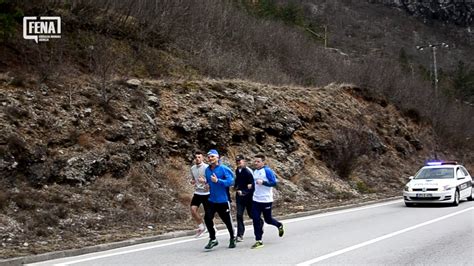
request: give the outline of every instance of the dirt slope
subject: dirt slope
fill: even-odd
[[[1,246],[0,257],[4,258],[84,246],[134,237],[159,234],[167,231],[194,228],[187,209],[193,188],[186,182],[193,151],[217,148],[231,166],[237,153],[251,157],[262,152],[267,156],[269,165],[276,170],[280,183],[276,190],[276,212],[280,214],[307,210],[349,202],[399,195],[406,180],[427,159],[432,157],[435,146],[431,128],[400,114],[396,108],[381,98],[369,94],[363,89],[348,85],[332,84],[322,88],[278,87],[237,80],[203,80],[181,81],[159,80],[116,80],[104,90],[97,89],[85,78],[78,77],[76,81],[65,84],[51,84],[35,88],[27,83],[19,87],[13,85],[5,73],[0,83],[0,174],[0,228]],[[439,157],[456,157],[448,152],[439,152]]]

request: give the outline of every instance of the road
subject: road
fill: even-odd
[[[254,250],[249,248],[254,242],[252,227],[248,227],[243,242],[239,243],[235,249],[228,249],[228,233],[221,229],[218,234],[219,245],[210,251],[203,250],[208,240],[206,237],[198,239],[191,237],[185,237],[143,244],[96,253],[48,261],[30,265],[205,265],[260,265],[264,264],[273,265],[277,264],[296,265],[371,265],[403,265],[412,264],[435,265],[474,265],[474,202],[462,201],[458,207],[441,206],[406,208],[401,200],[388,202],[287,220],[282,220],[285,226],[285,235],[280,239],[276,227],[265,225],[264,247]]]

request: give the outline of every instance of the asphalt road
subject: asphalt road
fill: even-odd
[[[458,207],[440,206],[406,208],[401,200],[388,202],[282,221],[285,226],[285,234],[281,239],[275,227],[266,225],[264,229],[265,233],[263,237],[265,247],[254,250],[249,248],[254,242],[253,229],[248,226],[243,242],[237,244],[236,249],[228,249],[228,231],[220,230],[217,237],[220,245],[207,252],[204,248],[208,240],[206,236],[198,239],[186,237],[143,244],[96,253],[38,263],[33,265],[202,265],[260,265],[264,264],[309,265],[313,264],[320,265],[405,265],[409,264],[438,265],[474,265],[474,202],[462,201]]]

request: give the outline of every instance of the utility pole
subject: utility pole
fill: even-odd
[[[420,46],[416,46],[417,50],[423,51],[425,48],[431,48],[432,52],[433,67],[434,77],[434,86],[435,96],[437,99],[439,95],[438,86],[438,79],[437,66],[436,51],[438,47],[443,48],[443,47],[448,49],[449,45],[443,42],[444,43],[431,44]]]
[[[437,69],[436,52],[436,46],[434,46],[432,47],[433,59],[434,75],[435,97],[439,98],[438,97],[438,80]]]
[[[447,48],[450,46],[449,45],[443,42],[444,43],[429,44],[420,46],[416,46],[417,50],[422,51],[426,48],[431,48],[432,54],[433,65],[434,81],[435,104],[434,108],[435,107],[433,115],[434,116],[433,121],[433,126],[436,133],[436,131],[438,127],[438,120],[437,116],[439,115],[439,102],[438,79],[437,66],[436,51],[438,47],[441,48]],[[439,140],[435,140],[434,155],[434,156],[437,160],[438,157],[439,146]],[[436,136],[435,139],[437,138]]]
[[[324,39],[324,47],[327,48],[327,42],[328,44],[327,39],[327,23],[324,27],[325,32]]]

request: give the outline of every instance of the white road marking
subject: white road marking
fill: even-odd
[[[382,236],[371,240],[360,243],[356,245],[339,250],[301,263],[297,264],[297,266],[304,266],[313,264],[327,259],[333,257],[340,255],[359,248],[381,241],[407,232],[418,228],[424,226],[446,219],[451,217],[474,209],[474,206],[466,209],[453,213],[425,222],[404,229],[388,234]]]
[[[135,249],[118,252],[117,252],[95,256],[77,260],[73,260],[73,261],[56,264],[53,265],[57,266],[65,266],[67,265],[79,263],[87,261],[99,259],[114,256],[124,254],[135,252],[142,251],[150,249],[162,247],[177,244],[184,243],[197,240],[199,240],[195,238],[191,239],[189,239],[172,242],[168,243],[150,246]]]
[[[88,257],[82,259],[78,259],[56,264],[53,265],[58,266],[63,266],[80,263],[82,262],[100,259],[108,257],[126,254],[136,252],[157,248],[178,244],[189,242],[193,241],[202,240],[202,238],[192,238],[161,244],[157,244],[139,248],[134,248],[126,250],[118,250],[114,252],[106,251],[99,252],[102,253],[108,252],[105,254]],[[350,209],[343,210],[325,213],[319,214],[303,217],[290,219],[285,221],[284,223],[290,223],[312,219],[347,213],[369,209],[380,207],[397,203],[399,203],[403,200],[397,200],[389,202],[371,205]],[[227,234],[227,230],[225,229],[220,232],[216,233],[216,236]],[[253,230],[253,226],[246,226],[246,230]],[[37,264],[45,263],[43,262],[38,262]],[[89,256],[87,254],[80,256]],[[27,264],[30,265],[37,265],[35,264]]]
[[[371,205],[355,208],[347,209],[338,211],[330,212],[303,217],[290,219],[285,221],[285,223],[290,223],[308,220],[318,218],[336,215],[341,214],[349,213],[363,210],[375,208],[398,203],[400,203],[404,200],[397,200],[393,201]]]

